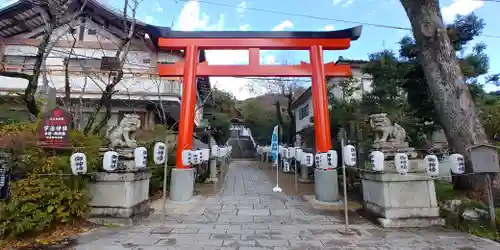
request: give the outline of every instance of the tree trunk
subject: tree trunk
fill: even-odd
[[[64,95],[63,102],[67,109],[70,110],[72,104],[71,103],[71,86],[70,77],[69,66],[72,54],[74,53],[74,49],[77,41],[76,36],[72,33],[73,40],[70,52],[67,58],[65,58],[64,62],[65,78],[65,82],[64,89],[65,93]]]
[[[478,144],[487,143],[487,138],[476,108],[469,91],[460,68],[441,16],[438,0],[400,0],[411,23],[414,36],[419,49],[419,58],[424,71],[428,86],[433,97],[435,109],[451,146],[458,152],[468,158],[467,148]],[[456,187],[483,191],[482,179],[474,175],[463,175],[456,183]],[[466,172],[471,173],[471,166],[467,163]]]
[[[26,88],[23,96],[23,100],[25,101],[28,111],[34,116],[38,116],[40,111],[38,106],[36,102],[35,95],[38,88],[38,83],[39,77],[42,72],[42,64],[44,63],[45,55],[47,53],[47,48],[50,42],[51,35],[56,27],[57,22],[53,17],[49,15],[50,21],[49,19],[44,31],[45,33],[39,46],[35,58],[34,68],[33,75]]]

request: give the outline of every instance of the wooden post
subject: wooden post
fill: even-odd
[[[494,199],[493,195],[491,182],[490,173],[486,173],[487,190],[488,202],[490,219],[490,223],[493,228],[496,229],[496,214],[495,210]]]

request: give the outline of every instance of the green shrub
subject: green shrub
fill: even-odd
[[[77,149],[52,151],[41,148],[37,142],[37,123],[18,123],[0,127],[0,135],[3,147],[12,152],[13,161],[12,168],[14,179],[11,183],[11,196],[8,201],[0,203],[0,238],[13,237],[40,232],[50,228],[59,223],[64,223],[84,217],[88,209],[88,196],[86,186],[88,179],[84,176],[72,176],[69,164],[69,158],[72,153],[77,151],[86,153],[88,164],[88,172],[93,172],[99,164],[99,147],[102,143],[99,137],[85,136],[81,133],[72,130],[69,135],[69,144]]]
[[[444,201],[453,199],[461,196],[462,194],[454,189],[453,184],[448,183],[439,181],[435,181],[435,188],[437,200],[440,202],[444,202]]]

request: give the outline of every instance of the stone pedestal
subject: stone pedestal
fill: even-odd
[[[106,217],[129,218],[135,215],[146,213],[149,209],[149,183],[151,176],[150,170],[145,169],[144,171],[124,172],[114,172],[116,173],[101,172],[97,173],[94,178],[89,187],[90,199],[90,215],[93,217]]]
[[[364,207],[367,211],[379,217],[377,220],[383,227],[390,228],[415,227],[427,227],[435,225],[443,225],[445,220],[439,217],[439,208],[437,202],[435,191],[434,180],[430,178],[424,173],[413,173],[406,175],[402,175],[394,173],[365,173],[362,179]]]
[[[335,202],[339,201],[339,192],[338,183],[337,170],[331,170],[315,169],[314,176],[315,182],[314,180],[315,186],[316,200],[322,202]]]
[[[193,197],[194,191],[194,187],[196,168],[173,168],[172,171],[170,187],[170,200],[174,203],[184,203],[191,202]]]
[[[217,162],[216,159],[210,159],[209,161],[210,175],[205,182],[214,184],[218,183],[219,180],[217,176],[218,172],[217,166]]]
[[[298,181],[302,183],[311,183],[314,182],[310,179],[309,178],[309,167],[305,165],[301,164],[300,165],[300,176],[298,180]]]

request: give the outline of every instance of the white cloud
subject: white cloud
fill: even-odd
[[[332,25],[327,25],[323,27],[322,30],[327,31],[331,31],[335,29],[336,28]]]
[[[282,31],[287,28],[293,28],[293,23],[291,21],[287,20],[285,20],[285,21],[278,25],[273,27],[272,30],[273,31]]]
[[[333,5],[335,6],[342,3],[341,7],[344,8],[349,6],[350,5],[354,3],[354,0],[333,0]]]
[[[236,10],[239,14],[240,12],[240,17],[243,17],[247,7],[247,2],[243,1],[239,4],[238,5]]]
[[[186,3],[180,13],[178,21],[179,29],[183,31],[193,31],[197,29],[203,22],[203,20],[200,20],[200,10],[199,3],[196,1],[191,1]],[[205,13],[204,18],[207,22],[208,21],[208,17]],[[206,25],[206,22],[205,24],[202,25]]]
[[[225,17],[224,14],[220,14],[217,23],[218,24],[208,25],[209,21],[209,19],[207,15],[205,13],[204,15],[206,18],[204,23],[202,24],[204,25],[200,25],[200,29],[211,31],[221,31],[223,30]]]
[[[224,20],[225,18],[223,14],[220,14],[217,23],[213,24],[210,24],[210,18],[207,14],[200,11],[200,4],[196,1],[188,1],[184,6],[179,15],[178,21],[176,25],[176,29],[183,31],[208,30],[214,31],[217,30],[222,30],[224,25]]]
[[[157,12],[163,12],[163,9],[160,4],[159,1],[156,1],[155,9],[153,9]]]
[[[0,8],[3,8],[13,4],[19,1],[20,0],[14,0],[12,1],[0,1]]]
[[[460,15],[466,15],[483,6],[484,2],[483,1],[471,0],[454,0],[450,5],[442,8],[442,13],[443,19],[445,23],[452,23],[455,18],[457,14]]]
[[[224,30],[224,15],[220,13],[218,21],[213,25],[210,21],[210,17],[205,13],[200,10],[200,4],[196,1],[190,1],[185,4],[179,16],[176,29],[184,31],[207,30]],[[253,96],[247,89],[248,79],[229,77],[211,77],[211,82],[213,86],[231,93],[238,99],[242,100]],[[211,50],[213,51],[206,51],[207,62],[212,65],[221,65],[244,64],[248,64],[248,52],[246,51],[229,50],[219,51]],[[248,28],[249,26],[244,25],[241,27]]]
[[[157,20],[152,16],[146,16],[144,21],[147,23],[151,24],[155,24]]]
[[[354,0],[348,0],[341,6],[344,8],[345,8],[352,4],[353,2],[354,4]]]
[[[246,31],[250,30],[251,27],[250,24],[244,24],[246,25],[242,25],[238,28],[242,31]]]

